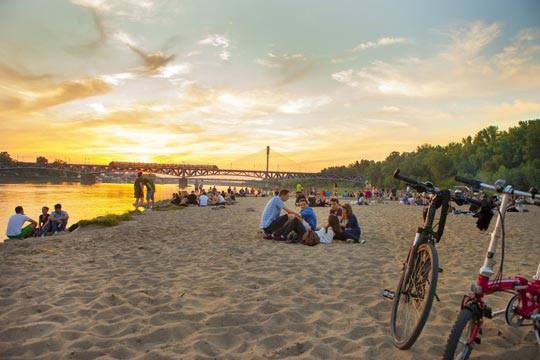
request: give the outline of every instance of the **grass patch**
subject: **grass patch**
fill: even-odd
[[[177,210],[181,210],[185,208],[184,206],[179,206],[171,203],[167,203],[167,204],[155,206],[154,210],[159,211],[164,211]]]
[[[134,219],[132,213],[128,212],[123,214],[108,214],[103,216],[99,216],[89,220],[80,220],[78,224],[82,227],[92,225],[110,226],[114,226],[118,225],[123,221],[130,221]]]

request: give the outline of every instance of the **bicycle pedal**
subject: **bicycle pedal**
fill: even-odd
[[[493,315],[492,308],[491,308],[487,306],[486,307],[484,311],[484,317],[485,317],[489,319],[493,319]]]
[[[438,272],[441,273],[443,273],[443,268],[438,268]]]
[[[440,302],[440,299],[436,293],[434,295],[436,300],[438,301],[436,302]]]
[[[476,344],[481,344],[482,340],[480,337],[476,337],[474,341],[475,341]]]

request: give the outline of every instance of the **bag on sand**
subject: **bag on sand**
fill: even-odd
[[[305,245],[312,246],[318,245],[320,243],[320,239],[318,234],[309,228],[304,234],[301,239],[301,243]]]

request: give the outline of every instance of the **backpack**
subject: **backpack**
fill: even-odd
[[[312,246],[318,245],[320,243],[320,239],[318,234],[314,231],[310,229],[308,229],[304,234],[301,239],[301,243],[305,245]]]

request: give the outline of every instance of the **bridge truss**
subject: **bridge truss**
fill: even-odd
[[[141,163],[126,165],[116,165],[112,166],[106,165],[78,164],[56,163],[49,163],[43,164],[24,162],[14,162],[8,163],[0,164],[0,170],[17,169],[48,169],[73,172],[86,175],[95,175],[107,173],[132,172],[141,172],[167,175],[182,178],[206,178],[216,176],[228,176],[254,178],[269,181],[276,181],[306,179],[358,182],[364,181],[359,177],[348,177],[317,173],[253,170],[244,170],[220,169],[210,166],[207,168],[187,168],[180,165],[166,164]]]

